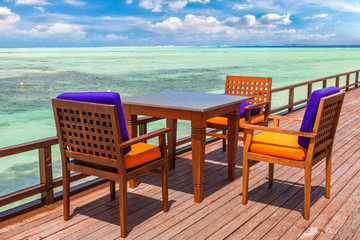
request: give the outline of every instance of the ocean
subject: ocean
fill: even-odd
[[[260,76],[273,78],[273,88],[287,85],[359,69],[360,65],[360,48],[332,47],[229,47],[116,47],[112,48],[0,48],[0,148],[56,135],[50,99],[64,92],[91,91],[109,91],[119,92],[122,98],[165,90],[179,90],[218,93],[224,93],[225,75]],[[38,156],[37,150],[0,159],[0,196],[34,185],[39,183]],[[62,176],[58,146],[53,146],[53,161],[54,177]],[[287,100],[287,92],[273,95],[272,107],[284,105]],[[187,121],[179,121],[178,137],[190,136],[190,127]],[[150,131],[165,125],[164,120],[150,125]],[[296,92],[295,98],[300,99],[306,92],[305,88]],[[19,83],[25,83],[22,88]]]

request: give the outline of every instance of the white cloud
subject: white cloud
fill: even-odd
[[[14,24],[19,21],[20,21],[20,16],[15,13],[12,12],[11,9],[10,9],[6,7],[0,7],[0,31],[5,31],[13,29]]]
[[[15,3],[18,5],[52,5],[51,3],[46,1],[47,0],[15,0]]]
[[[286,14],[281,16],[282,15],[274,14],[267,14],[263,16],[258,20],[263,24],[279,24],[288,25],[292,23],[292,21],[290,19],[290,14]]]
[[[351,12],[360,13],[360,2],[357,0],[356,1],[352,0],[320,0],[322,1],[316,0],[303,0],[303,2],[301,3],[306,4],[311,3],[319,6],[329,8],[336,11],[345,12]]]
[[[58,13],[47,13],[46,16],[50,17],[52,19],[58,19],[67,20],[74,19],[76,16],[66,14]]]
[[[40,12],[44,12],[44,8],[39,6],[35,6],[34,9],[36,9],[40,11]]]
[[[297,31],[294,29],[286,29],[284,30],[274,31],[275,34],[296,34]]]
[[[162,11],[161,6],[162,8],[162,1],[160,0],[141,0],[139,4],[140,7],[147,9],[152,9],[152,12],[160,12]]]
[[[303,31],[302,30],[298,31],[295,29],[287,29],[283,30],[275,31],[273,33],[275,38],[277,36],[287,40],[288,41],[304,41],[308,40],[313,41],[322,41],[337,35],[335,33],[322,35],[322,34],[315,33],[317,34],[309,33],[307,33]]]
[[[238,10],[250,9],[254,7],[254,5],[250,4],[235,4],[233,7],[233,9]]]
[[[257,21],[255,16],[250,14],[248,14],[242,17],[230,17],[225,20],[224,24],[232,27],[241,28],[249,28],[256,27],[260,26],[260,23]]]
[[[112,17],[114,16],[103,16],[99,18],[101,19],[99,20],[114,21],[120,21],[125,22],[123,21],[130,22],[141,22],[141,24],[145,23],[145,19],[143,18],[136,17],[130,16]]]
[[[315,23],[313,27],[314,30],[319,30],[326,24],[322,23]]]
[[[69,24],[63,23],[56,23],[50,26],[42,25],[38,25],[36,26],[30,30],[17,30],[16,33],[20,35],[25,35],[26,37],[38,39],[38,38],[43,39],[53,39],[65,41],[76,41],[82,39],[86,36],[86,32],[82,30],[82,27],[78,25]]]
[[[38,25],[34,27],[35,30],[39,32],[45,32],[49,30],[49,27],[47,26],[42,25]]]
[[[128,37],[126,36],[117,35],[113,34],[110,34],[106,35],[104,38],[103,36],[103,40],[108,41],[121,41],[128,40]]]
[[[226,18],[225,24],[229,26],[240,28],[275,28],[277,24],[278,25],[288,25],[292,23],[290,19],[290,14],[281,15],[275,14],[268,14],[264,15],[258,19],[253,15],[248,14],[241,18],[239,17],[231,17],[227,19]]]
[[[70,5],[79,7],[87,5],[86,4],[86,2],[75,0],[64,0],[64,2]]]
[[[153,13],[154,12],[162,12],[165,5],[174,10],[175,9],[179,9],[183,8],[190,3],[194,3],[196,2],[206,4],[210,2],[210,0],[140,0],[139,6],[145,9],[151,9]],[[125,2],[129,4],[133,2],[132,0],[128,0]]]
[[[298,31],[295,29],[287,29],[283,30],[275,31],[273,33],[276,37],[276,35],[280,36],[284,39],[287,39],[287,41],[300,41],[304,40],[319,41],[319,40],[322,41],[335,36],[337,35],[335,33],[322,35],[322,34],[315,33],[317,34],[309,33],[305,33],[302,30]]]
[[[182,19],[175,17],[171,17],[159,22],[153,24],[149,24],[148,30],[179,41],[192,41],[195,39],[200,41],[204,40],[239,41],[261,41],[266,37],[278,41],[287,41],[308,40],[317,41],[325,40],[336,35],[334,34],[326,34],[312,33],[313,29],[306,32],[294,28],[284,29],[276,29],[280,26],[286,26],[291,25],[290,14],[281,15],[273,14],[268,14],[256,19],[256,17],[249,14],[242,17],[230,17],[224,21],[220,21],[213,17],[197,16],[189,14]]]
[[[161,22],[150,24],[148,30],[164,35],[172,36],[178,39],[184,40],[199,39],[209,39],[213,40],[220,39],[222,40],[227,39],[245,39],[260,38],[271,35],[280,34],[296,34],[296,29],[274,31],[273,29],[278,25],[287,25],[291,23],[289,18],[291,14],[286,14],[282,16],[275,14],[268,14],[263,16],[258,19],[253,15],[248,14],[242,17],[230,17],[224,21],[220,21],[213,17],[197,16],[188,13],[183,20],[177,17],[171,17]]]
[[[126,4],[132,4],[133,2],[133,0],[126,0]]]
[[[328,14],[322,13],[321,14],[317,14],[313,15],[312,19],[320,18],[324,18],[328,17]]]
[[[176,17],[171,17],[161,22],[149,25],[149,30],[155,32],[162,34],[180,34],[184,37],[191,37],[200,36],[206,38],[215,38],[227,36],[227,37],[236,35],[237,30],[229,26],[224,25],[214,17],[195,16],[191,14],[185,16],[184,21]]]
[[[292,38],[292,39],[301,40],[325,40],[331,37],[336,36],[336,34],[334,33],[332,34],[327,34],[323,35],[319,34],[310,34],[306,35],[300,34],[295,34]]]
[[[234,4],[233,9],[238,10],[251,9],[255,9],[259,10],[260,9],[264,9],[268,11],[282,11],[283,8],[282,8],[274,3],[274,0],[247,0],[248,3],[241,3],[243,4],[238,3]]]

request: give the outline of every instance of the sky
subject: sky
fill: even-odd
[[[234,1],[216,0],[104,0],[91,1],[81,0],[1,0],[0,5],[0,47],[89,47],[112,46],[219,46],[223,45],[234,46],[276,46],[288,44],[323,45],[360,45],[360,1],[348,0],[238,0]]]

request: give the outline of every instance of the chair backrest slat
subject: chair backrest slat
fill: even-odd
[[[325,97],[323,97],[320,102],[318,112],[316,118],[313,132],[316,133],[315,146],[315,153],[319,151],[332,145],[336,131],[341,110],[345,93],[341,92]]]
[[[272,78],[264,77],[259,77],[237,76],[227,76],[225,86],[225,94],[233,95],[248,96],[255,97],[247,102],[254,104],[266,101],[271,101],[271,88]]]
[[[58,129],[58,133],[59,141],[62,141],[64,151],[71,152],[79,156],[84,155],[84,158],[79,160],[86,160],[86,156],[98,157],[108,159],[118,160],[119,156],[118,146],[121,142],[119,123],[117,117],[117,110],[115,105],[108,105],[74,101],[57,99],[53,99],[53,106],[56,124]],[[98,163],[101,164],[101,159]]]

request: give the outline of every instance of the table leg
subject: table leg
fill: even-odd
[[[177,126],[177,119],[166,119],[166,124],[168,129],[169,128],[172,130],[168,133],[167,134],[168,152],[169,166],[169,170],[171,170],[175,168],[175,162],[176,148],[176,144]]]
[[[192,152],[193,178],[194,201],[198,203],[202,202],[203,198],[203,190],[204,168],[205,151],[206,133],[206,119],[201,115],[194,117],[191,121],[191,130]]]
[[[239,123],[240,115],[239,111],[235,111],[237,112],[230,113],[227,117],[228,117],[228,179],[230,180],[234,180],[235,178],[235,170],[236,158],[238,142],[239,127]]]
[[[138,124],[137,119],[137,115],[135,115],[129,114],[129,110],[128,112],[125,106],[124,108],[125,118],[129,134],[130,139],[136,137],[138,133],[137,132],[137,128]],[[138,178],[134,178],[134,179],[129,180],[129,187],[131,188],[135,188],[138,186],[137,179]]]

